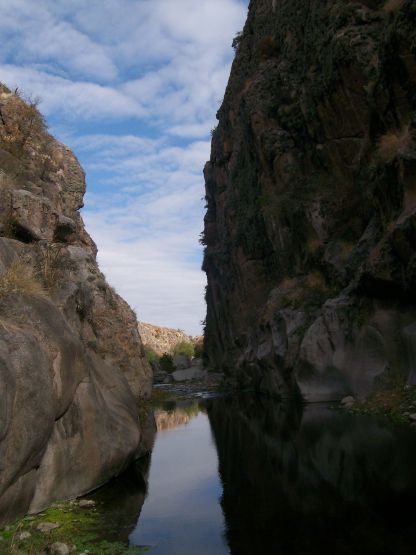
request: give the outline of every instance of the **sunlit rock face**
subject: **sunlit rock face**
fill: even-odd
[[[231,383],[281,395],[299,392],[308,400],[336,399],[348,394],[364,396],[385,382],[415,383],[416,187],[416,57],[412,45],[416,38],[416,4],[411,2],[319,0],[306,3],[302,0],[251,0],[244,32],[235,39],[236,54],[212,143],[211,157],[205,168],[207,207],[204,236],[206,246],[204,268],[208,276],[206,332],[206,363],[211,367],[223,371]]]
[[[0,523],[28,511],[40,510],[53,500],[77,495],[99,486],[118,473],[135,457],[141,437],[137,411],[140,399],[149,395],[151,386],[151,371],[145,359],[135,317],[129,306],[109,287],[97,265],[95,244],[86,232],[79,211],[82,206],[85,189],[85,175],[73,153],[49,135],[37,110],[4,87],[0,87],[0,422]]]
[[[145,348],[151,349],[156,355],[160,356],[166,353],[170,354],[173,353],[175,346],[182,342],[189,343],[193,342],[194,338],[186,334],[186,333],[179,329],[170,328],[158,326],[142,322],[138,322],[138,329]]]

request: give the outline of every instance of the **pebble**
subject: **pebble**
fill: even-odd
[[[90,508],[95,506],[97,504],[94,502],[96,501],[83,499],[79,501],[78,506],[81,508]]]
[[[55,542],[49,547],[49,551],[53,554],[58,555],[69,555],[71,551],[70,547],[66,544],[65,543]]]
[[[353,405],[354,403],[355,405],[355,401],[354,397],[350,396],[346,396],[341,400],[341,404],[344,406],[348,407]]]
[[[40,531],[44,533],[48,533],[52,530],[59,528],[60,525],[56,523],[45,522],[41,522],[43,523],[38,524],[36,528],[39,532]]]
[[[416,421],[416,413],[413,413],[409,415],[409,417],[412,421]]]
[[[24,531],[19,534],[18,533],[17,539],[20,541],[27,539],[31,537],[31,533],[27,531]]]

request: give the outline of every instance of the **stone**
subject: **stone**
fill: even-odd
[[[26,540],[27,539],[31,537],[31,533],[27,531],[23,531],[17,535],[17,539],[20,541]]]
[[[83,499],[78,502],[78,506],[81,508],[90,508],[95,507],[96,503],[94,500],[91,500]]]
[[[207,374],[206,371],[201,370],[198,366],[194,368],[189,368],[181,370],[178,370],[172,373],[172,377],[175,382],[184,382],[194,380],[200,380],[205,378]]]
[[[413,421],[416,421],[416,413],[411,413],[413,414],[409,414],[409,419]]]
[[[191,365],[191,360],[188,356],[182,355],[177,355],[173,357],[173,363],[175,367],[177,370],[181,370],[189,368]]]
[[[41,522],[43,523],[39,523],[36,527],[37,530],[43,533],[50,533],[51,531],[60,527],[60,524],[56,523],[46,522]]]
[[[354,405],[356,401],[354,397],[350,396],[346,396],[341,400],[341,404],[344,406],[350,406]]]
[[[64,543],[58,542],[54,542],[49,548],[49,552],[56,555],[68,555],[72,552],[70,546]]]

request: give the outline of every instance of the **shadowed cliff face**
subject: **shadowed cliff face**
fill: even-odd
[[[0,523],[28,511],[40,510],[53,500],[82,494],[102,484],[121,471],[136,454],[141,438],[138,416],[139,399],[148,395],[151,387],[151,371],[145,359],[135,317],[129,306],[110,288],[96,265],[96,246],[86,232],[79,212],[85,190],[84,172],[71,151],[48,135],[42,117],[34,107],[0,85],[0,458]]]
[[[205,168],[207,207],[204,236],[206,246],[204,268],[208,276],[206,334],[207,365],[223,370],[231,383],[251,386],[277,395],[300,391],[308,400],[333,399],[349,394],[364,396],[387,380],[415,383],[416,322],[415,291],[416,269],[416,55],[416,7],[413,1],[396,2],[324,0],[251,0],[244,32],[236,40],[236,55],[212,143],[211,158]]]
[[[303,410],[301,406],[280,404],[269,400],[243,397],[231,399],[217,399],[207,407],[219,458],[219,470],[223,486],[221,502],[226,523],[226,538],[232,555],[248,555],[253,553],[330,554],[410,554],[415,550],[411,508],[416,491],[414,468],[416,456],[416,435],[410,430],[390,427],[372,418],[336,412],[320,404],[309,405]]]

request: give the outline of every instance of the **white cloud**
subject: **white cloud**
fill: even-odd
[[[95,149],[87,167],[99,172],[107,171],[101,186],[108,185],[112,190],[105,195],[98,193],[87,195],[86,204],[87,208],[83,214],[89,231],[97,241],[99,248],[99,260],[103,270],[113,284],[129,301],[136,309],[141,319],[185,329],[194,334],[201,333],[200,322],[204,317],[203,291],[206,279],[200,269],[202,251],[197,239],[202,228],[203,210],[203,189],[202,166],[209,153],[209,142],[198,141],[182,147],[172,146],[165,141],[147,140],[129,136],[93,135],[75,139],[76,149],[81,154]]]
[[[64,118],[71,120],[109,118],[113,119],[131,117],[139,117],[145,113],[143,109],[138,102],[113,88],[90,82],[78,82],[24,66],[1,64],[0,69],[1,81],[13,88],[18,87],[26,93],[41,98],[41,108],[47,115]]]
[[[82,77],[89,79],[110,80],[117,77],[117,69],[109,54],[104,47],[73,26],[70,22],[55,17],[51,8],[51,3],[45,2],[31,2],[19,0],[13,2],[3,1],[1,6],[2,14],[0,21],[0,32],[3,36],[8,35],[8,40],[0,55],[4,61],[5,57],[17,64],[48,64],[49,73]]]
[[[83,213],[88,229],[99,247],[99,260],[108,278],[136,309],[143,320],[185,329],[194,334],[201,332],[199,324],[205,314],[203,295],[205,278],[200,270],[201,250],[198,240],[203,221],[203,186],[202,169],[209,156],[209,131],[215,124],[215,115],[224,92],[232,56],[231,41],[236,32],[242,29],[248,0],[70,0],[0,0],[2,15],[0,29],[3,39],[0,55],[0,80],[29,94],[41,97],[41,108],[61,139],[74,149],[87,170],[88,190]]]

